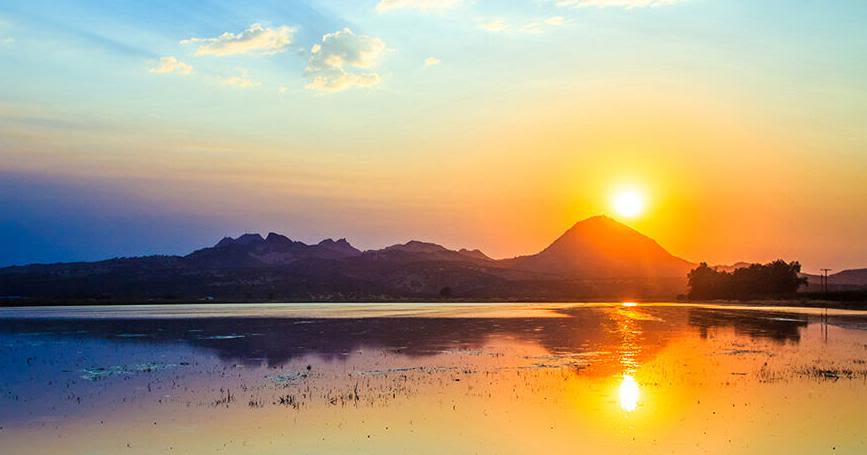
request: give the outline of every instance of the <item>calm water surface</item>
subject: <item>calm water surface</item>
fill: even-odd
[[[867,453],[867,313],[807,309],[628,304],[524,304],[236,305],[43,308],[0,309],[0,454],[153,454],[316,454],[363,453],[378,454],[743,453]]]

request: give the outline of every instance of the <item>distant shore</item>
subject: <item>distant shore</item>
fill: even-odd
[[[857,300],[847,301],[807,298],[783,299],[717,300],[687,300],[656,298],[643,299],[603,298],[562,300],[558,299],[387,299],[329,300],[288,300],[278,301],[256,300],[176,300],[162,299],[140,300],[85,299],[75,300],[44,300],[9,297],[0,299],[0,307],[97,306],[176,305],[262,304],[371,303],[429,303],[433,304],[450,303],[550,303],[554,304],[571,303],[605,303],[626,301],[640,303],[681,303],[685,305],[696,304],[785,307],[825,308],[851,310],[867,310],[867,300]]]

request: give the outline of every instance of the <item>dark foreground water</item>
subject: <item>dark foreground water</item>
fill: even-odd
[[[628,304],[624,303],[548,305],[484,304],[462,305],[237,305],[0,309],[0,454],[312,454],[367,453],[371,454],[700,453],[867,454],[867,313],[807,309]]]

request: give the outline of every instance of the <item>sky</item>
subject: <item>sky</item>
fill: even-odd
[[[497,259],[539,251],[581,218],[613,213],[610,200],[626,188],[641,195],[646,208],[640,216],[620,219],[685,259],[720,264],[742,261],[799,260],[807,271],[867,267],[867,2],[823,0],[547,0],[513,1],[430,0],[308,1],[88,1],[8,0],[0,3],[0,265],[99,259],[144,254],[182,254],[246,232],[279,232],[305,242],[344,237],[362,250],[415,239],[433,241],[452,248],[479,248]]]

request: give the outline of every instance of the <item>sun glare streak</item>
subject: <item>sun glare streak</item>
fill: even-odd
[[[619,401],[621,409],[627,412],[631,412],[636,410],[640,394],[639,386],[635,380],[631,375],[624,375],[619,387]]]

